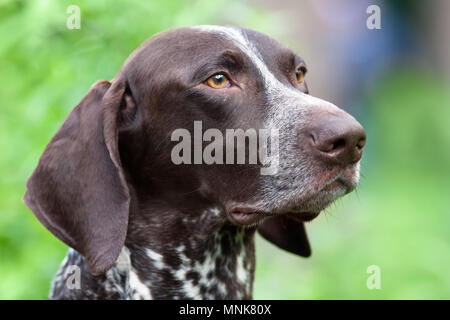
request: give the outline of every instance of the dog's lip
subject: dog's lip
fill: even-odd
[[[343,169],[345,170],[334,171],[334,170],[327,174],[325,174],[318,180],[321,181],[319,191],[330,191],[336,188],[341,187],[346,188],[346,194],[354,190],[357,186],[358,182],[354,181],[353,177],[355,173],[354,169]]]
[[[278,216],[285,215],[297,221],[302,222],[307,222],[312,220],[319,215],[320,211],[302,212],[291,211],[284,213],[279,213],[277,214],[265,212],[251,207],[237,207],[230,210],[230,214],[232,221],[238,224],[248,226],[257,224],[266,218]]]
[[[323,187],[321,191],[330,191],[336,188],[341,187],[345,187],[346,189],[350,189],[347,182],[339,178],[327,184]]]
[[[234,222],[241,225],[251,225],[255,224],[259,222],[270,215],[264,212],[251,207],[235,207],[230,210],[230,215],[233,221]]]

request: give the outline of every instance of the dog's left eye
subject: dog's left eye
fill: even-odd
[[[210,88],[218,89],[225,88],[230,86],[230,82],[228,78],[223,74],[216,74],[208,78],[206,82],[208,86],[212,87]]]
[[[303,82],[305,74],[305,69],[303,67],[299,67],[298,69],[297,67],[296,73],[296,77],[297,81],[299,84]]]

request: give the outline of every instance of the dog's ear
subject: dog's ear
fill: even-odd
[[[108,270],[114,263],[122,248],[125,240],[128,222],[130,199],[129,190],[125,179],[118,148],[118,131],[121,124],[136,107],[130,94],[124,79],[118,78],[112,82],[100,81],[93,85],[88,93],[69,115],[47,146],[41,157],[37,166],[28,181],[24,201],[43,225],[62,241],[82,254],[86,259],[92,273],[98,275]]]
[[[258,226],[259,233],[267,240],[279,247],[289,252],[305,257],[309,257],[311,254],[311,250],[304,223],[284,215],[266,219],[262,224]]]

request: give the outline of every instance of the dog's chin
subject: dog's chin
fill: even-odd
[[[232,207],[229,211],[230,220],[237,225],[249,227],[256,226],[268,218],[281,215],[286,215],[295,220],[301,222],[309,222],[316,218],[321,212],[338,198],[351,192],[356,188],[358,181],[353,176],[351,180],[343,174],[331,179],[324,184],[314,193],[305,199],[295,199],[284,206],[280,208],[269,211],[253,206],[240,205]]]
[[[288,210],[294,213],[302,214],[304,212],[319,212],[323,210],[340,197],[345,195],[349,193],[355,189],[355,186],[351,185],[347,182],[341,179],[338,179],[326,184],[317,191],[305,199],[298,200],[293,203],[297,203]]]

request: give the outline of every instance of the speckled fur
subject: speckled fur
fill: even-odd
[[[169,244],[160,251],[172,257],[168,259],[163,255],[151,249],[134,244],[128,247],[124,247],[115,265],[102,276],[92,276],[83,257],[73,249],[69,250],[53,282],[50,297],[54,299],[190,299],[251,299],[255,264],[253,236],[254,229],[246,229],[228,225],[224,225],[215,233],[206,238],[202,243],[195,243],[195,247],[188,241],[175,247]],[[74,265],[79,266],[81,273],[81,289],[69,288],[67,282],[72,274],[67,272],[68,268]]]

